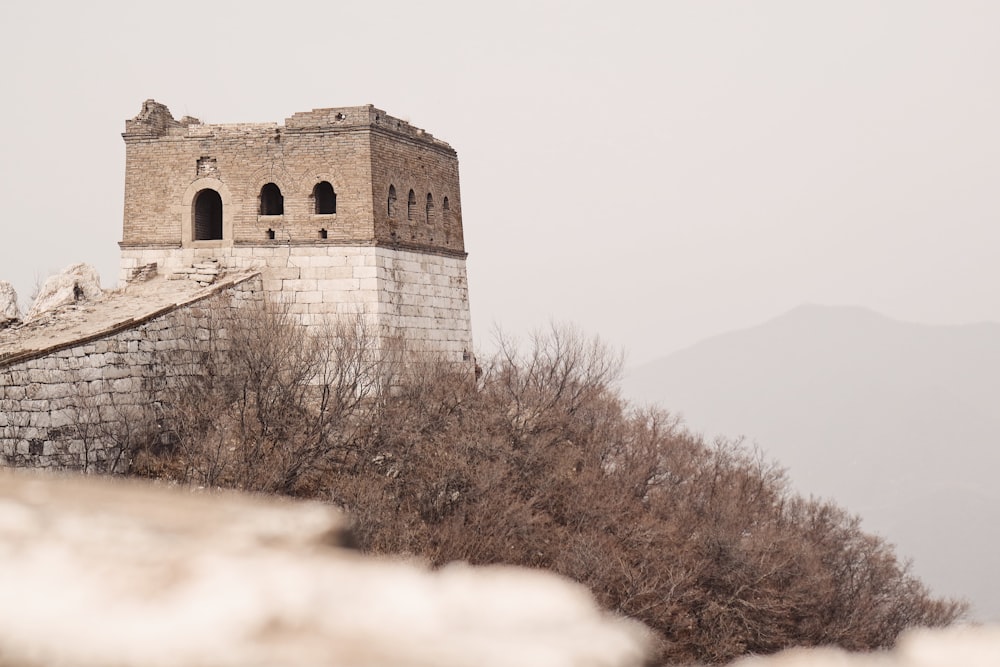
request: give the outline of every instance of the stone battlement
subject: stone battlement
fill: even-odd
[[[167,107],[153,100],[146,100],[141,111],[135,118],[126,121],[126,131],[122,134],[126,142],[165,138],[219,138],[263,133],[272,135],[283,132],[292,134],[353,131],[364,128],[383,132],[418,141],[438,149],[455,153],[450,145],[428,132],[371,105],[314,109],[307,112],[297,112],[285,120],[283,126],[276,123],[253,123],[203,124],[197,118],[185,117],[180,120],[175,120]]]
[[[365,106],[315,109],[308,112],[300,112],[285,120],[285,129],[290,132],[317,132],[342,130],[347,128],[364,127],[374,130],[381,130],[413,139],[453,152],[449,144],[436,138],[432,134],[414,126],[406,121],[389,115],[385,112],[369,104]]]

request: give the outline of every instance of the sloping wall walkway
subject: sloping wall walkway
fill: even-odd
[[[124,462],[120,459],[130,443],[149,434],[133,432],[138,424],[149,424],[149,411],[157,408],[152,398],[168,378],[201,373],[200,359],[214,337],[211,327],[221,313],[264,298],[259,273],[244,273],[229,277],[208,288],[199,288],[186,281],[157,281],[115,294],[85,312],[63,312],[31,329],[6,333],[0,344],[0,464],[30,467],[114,471]]]

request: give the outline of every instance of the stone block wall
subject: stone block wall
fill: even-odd
[[[138,424],[148,423],[149,410],[156,408],[150,398],[171,378],[204,373],[199,360],[220,333],[212,327],[221,312],[264,298],[259,274],[232,285],[224,285],[207,296],[156,314],[145,321],[128,323],[54,349],[34,351],[0,360],[0,464],[19,466],[114,470],[125,443],[144,434],[129,432]]]
[[[206,248],[163,248],[125,249],[122,253],[122,281],[139,267],[155,262],[160,273],[167,274],[215,257],[225,269],[260,271],[264,290],[286,305],[289,312],[307,327],[325,326],[339,316],[360,314],[369,316],[381,337],[404,340],[411,350],[440,352],[451,361],[468,361],[473,350],[468,288],[465,261],[463,257],[374,246],[286,246],[236,247],[227,256]]]
[[[378,248],[375,253],[377,273],[381,287],[379,308],[383,324],[390,332],[416,344],[419,349],[439,351],[452,361],[470,361],[473,347],[466,269],[464,260],[444,255],[435,255]]]

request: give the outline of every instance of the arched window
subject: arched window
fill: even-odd
[[[408,195],[408,203],[407,216],[408,220],[414,220],[416,213],[416,199],[414,191],[411,189]]]
[[[450,206],[449,199],[446,195],[443,200],[443,207],[442,205],[443,212],[444,219],[448,219],[450,212]]]
[[[396,195],[396,191],[394,185],[390,184],[388,193],[387,204],[387,214],[389,218],[394,217],[395,213]]]
[[[314,186],[313,192],[314,206],[314,212],[317,214],[336,214],[336,194],[332,185],[326,181],[322,181]]]
[[[221,240],[223,236],[223,206],[221,197],[218,192],[212,189],[204,189],[196,194],[193,205],[194,211],[194,240]]]
[[[425,219],[427,224],[431,224],[433,221],[434,211],[434,207],[432,195],[428,193],[426,198],[425,213]]]
[[[275,183],[267,183],[261,188],[260,197],[260,204],[259,215],[283,215],[283,197],[279,188]]]

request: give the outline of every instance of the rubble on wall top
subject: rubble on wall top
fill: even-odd
[[[132,135],[158,137],[168,133],[172,129],[184,128],[193,124],[201,124],[198,119],[186,115],[179,121],[174,118],[166,105],[159,103],[152,99],[148,99],[143,102],[141,110],[133,119],[126,121],[126,135]]]
[[[25,318],[26,323],[32,321],[55,309],[67,305],[83,303],[101,299],[104,293],[100,285],[100,276],[94,267],[83,263],[77,263],[46,279]]]

